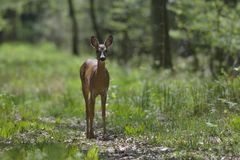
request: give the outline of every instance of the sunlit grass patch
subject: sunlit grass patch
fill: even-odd
[[[99,158],[99,154],[98,156],[99,152],[99,148],[95,146],[94,146],[88,150],[87,154],[84,159],[85,160],[98,160]]]
[[[125,134],[128,135],[136,135],[143,134],[145,129],[144,125],[143,124],[136,126],[132,126],[126,125],[124,131]]]
[[[235,116],[233,117],[232,117],[229,123],[230,127],[237,132],[240,132],[240,116]]]

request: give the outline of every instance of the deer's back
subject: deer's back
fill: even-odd
[[[88,90],[93,91],[97,94],[101,94],[101,93],[106,91],[108,90],[109,82],[109,74],[106,68],[102,69],[103,70],[97,69],[97,60],[93,59],[89,59],[81,66],[80,71],[80,76],[82,83],[83,86],[84,84],[86,88],[87,87]]]
[[[94,71],[94,70],[97,66],[97,60],[93,59],[89,59],[83,63],[80,69],[80,76],[82,83],[85,83],[90,82],[90,79]]]

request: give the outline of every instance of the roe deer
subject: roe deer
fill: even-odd
[[[86,121],[87,125],[86,130],[86,137],[89,138],[94,138],[93,121],[94,119],[95,101],[96,98],[99,94],[101,97],[102,117],[103,121],[103,134],[105,138],[106,132],[106,124],[105,120],[106,116],[106,105],[107,93],[109,85],[109,75],[108,71],[105,67],[105,61],[108,47],[110,47],[113,41],[113,37],[111,35],[105,40],[104,44],[99,44],[98,40],[93,36],[91,38],[91,43],[92,47],[96,49],[96,58],[98,59],[89,59],[83,63],[83,64],[80,69],[80,76],[82,84],[82,90],[85,101],[86,107]]]

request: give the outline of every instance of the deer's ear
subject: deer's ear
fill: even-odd
[[[111,46],[113,41],[113,36],[111,35],[105,40],[104,44],[107,48]]]
[[[97,48],[98,48],[99,44],[99,43],[96,37],[92,36],[91,39],[91,43],[92,47]]]

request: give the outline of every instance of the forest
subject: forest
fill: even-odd
[[[39,159],[83,159],[87,160],[110,159],[229,159],[240,159],[240,1],[234,0],[101,0],[0,0],[0,142],[0,159]],[[106,106],[102,103],[100,96],[93,103],[92,95],[86,103],[82,91],[83,86],[80,77],[80,67],[88,59],[97,59],[95,68],[100,72],[100,65],[104,64],[109,73],[110,80],[107,92]],[[93,126],[90,117],[90,133],[92,126],[95,136],[88,137],[87,103],[91,108],[95,103]],[[106,109],[106,132],[102,109],[104,105]],[[94,75],[92,71],[89,83],[93,83]],[[106,50],[100,50],[103,43]],[[99,57],[104,56],[103,62]],[[89,71],[84,70],[83,75]]]

